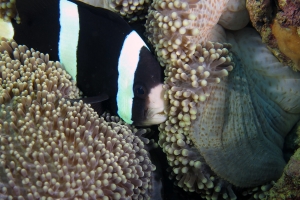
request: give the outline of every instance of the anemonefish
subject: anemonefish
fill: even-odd
[[[159,124],[167,118],[163,113],[165,104],[163,97],[163,89],[162,85],[163,79],[160,65],[138,34],[118,15],[106,9],[98,8],[79,2],[71,0],[16,0],[16,6],[21,20],[20,24],[13,22],[14,34],[14,39],[20,44],[24,44],[41,52],[50,54],[50,60],[58,60],[62,63],[66,70],[72,77],[76,81],[79,88],[85,96],[95,98],[108,96],[108,103],[109,109],[112,113],[117,114],[128,124],[143,125]]]

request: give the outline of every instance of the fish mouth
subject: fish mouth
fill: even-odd
[[[167,116],[164,111],[164,108],[149,108],[144,111],[144,119],[143,119],[140,121],[134,121],[134,125],[139,126],[149,126],[156,125],[162,123],[167,120]]]
[[[145,111],[145,119],[143,121],[136,123],[139,125],[143,126],[147,126],[156,125],[164,122],[165,120],[166,122],[167,117],[166,113],[164,111],[164,107],[162,108],[149,108],[146,110]]]

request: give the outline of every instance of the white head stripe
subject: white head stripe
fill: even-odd
[[[122,47],[118,63],[118,70],[119,74],[118,81],[118,88],[117,99],[118,115],[127,123],[131,125],[133,121],[131,120],[132,116],[132,106],[134,94],[133,91],[134,76],[139,61],[139,57],[140,51],[143,46],[147,47],[145,43],[135,31],[132,31],[125,39]]]
[[[79,17],[77,5],[73,3],[66,0],[60,0],[60,28],[59,45],[58,49],[60,62],[61,62],[67,72],[72,76],[73,80],[75,80],[76,82],[77,66],[77,48],[79,37]]]

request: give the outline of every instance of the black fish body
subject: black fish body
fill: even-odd
[[[128,123],[133,123],[137,125],[148,125],[161,123],[165,120],[165,116],[163,115],[164,103],[162,95],[162,79],[161,67],[144,42],[132,28],[118,15],[108,10],[100,8],[96,8],[76,1],[60,0],[38,1],[40,0],[17,0],[17,8],[21,20],[21,24],[13,23],[14,33],[14,39],[18,42],[50,55],[50,60],[59,60],[63,65],[67,71],[77,83],[77,85],[86,97],[93,97],[107,94],[109,98],[108,103],[109,110],[118,115]]]

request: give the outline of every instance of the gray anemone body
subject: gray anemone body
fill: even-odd
[[[243,187],[251,187],[260,185],[279,178],[285,165],[282,150],[285,136],[299,119],[300,112],[298,103],[300,99],[300,90],[299,85],[300,79],[300,75],[277,61],[277,60],[261,42],[261,39],[255,31],[251,29],[244,29],[236,33],[227,35],[228,40],[232,45],[232,51],[234,55],[235,69],[228,75],[228,80],[223,83],[216,86],[206,103],[199,105],[200,115],[193,125],[192,132],[193,142],[198,148],[208,164],[216,173],[236,186]]]
[[[221,56],[226,56],[224,46],[207,42],[200,53],[196,51],[193,57],[186,63],[174,62],[166,67],[166,98],[170,103],[168,121],[160,126],[160,136],[159,143],[167,155],[168,160],[173,169],[173,175],[178,181],[178,185],[186,190],[199,192],[206,198],[226,198],[237,199],[231,186],[242,188],[251,188],[263,185],[279,178],[282,174],[285,163],[282,150],[285,137],[300,118],[299,102],[300,98],[300,74],[291,70],[288,66],[284,66],[273,56],[262,42],[260,37],[251,27],[235,32],[227,32],[227,40],[232,46],[228,48],[231,53],[227,54],[234,63],[233,70],[227,65],[231,63],[220,61],[229,59]],[[199,53],[202,57],[198,58]],[[228,72],[224,73],[225,68]]]

